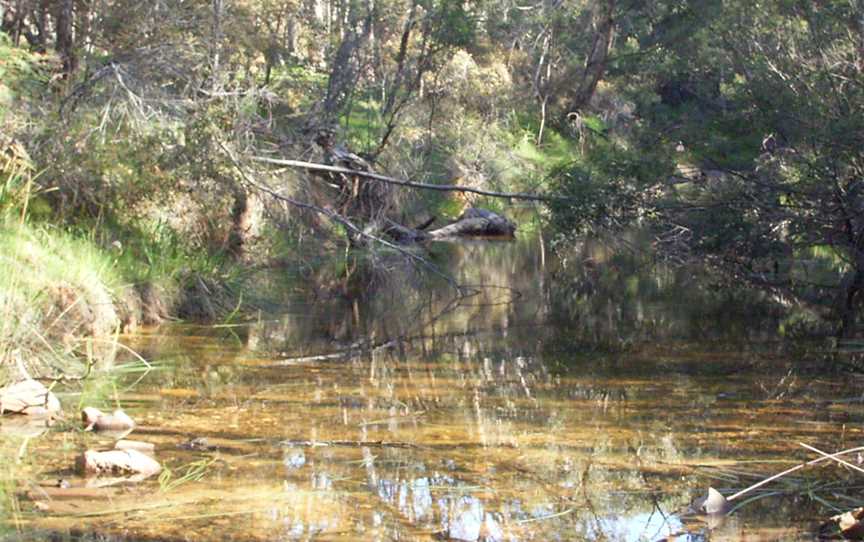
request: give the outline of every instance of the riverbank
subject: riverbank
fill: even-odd
[[[195,262],[174,258],[161,259],[157,266],[140,257],[134,247],[126,248],[119,240],[106,245],[82,233],[77,234],[46,224],[35,224],[7,218],[0,221],[0,364],[8,379],[21,378],[10,369],[20,357],[30,377],[70,377],[95,364],[110,366],[116,349],[115,338],[118,333],[134,330],[138,325],[152,325],[181,316],[193,319],[215,319],[237,306],[237,295],[191,266]]]

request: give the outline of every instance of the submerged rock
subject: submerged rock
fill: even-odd
[[[116,432],[131,431],[136,426],[135,422],[126,413],[119,409],[110,414],[105,413],[98,409],[93,407],[87,407],[82,410],[82,419],[85,425],[85,431],[91,430],[100,431],[118,431]]]
[[[160,473],[162,469],[161,465],[153,458],[136,450],[113,450],[101,452],[93,450],[87,450],[78,458],[77,467],[80,473],[86,475],[111,473],[109,474],[126,474],[139,475],[144,478]]]
[[[218,447],[215,445],[210,443],[206,437],[195,437],[184,443],[181,443],[178,447],[182,449],[200,451],[207,451],[214,450]]]
[[[36,416],[10,416],[0,421],[0,439],[5,438],[35,438],[42,435],[47,432],[53,423],[52,417]]]
[[[732,504],[718,491],[710,486],[706,495],[695,500],[692,506],[694,513],[710,515],[725,515],[731,510]]]
[[[0,414],[21,414],[35,416],[46,416],[57,413],[62,409],[60,403],[55,395],[37,380],[27,379],[0,389]]]
[[[844,538],[851,540],[860,540],[864,539],[864,508],[858,508],[832,517],[831,519],[839,528]]]

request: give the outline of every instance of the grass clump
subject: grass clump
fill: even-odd
[[[29,224],[7,215],[0,219],[0,363],[9,367],[18,356],[35,375],[67,369],[72,358],[93,357],[93,344],[85,338],[110,335],[118,328],[119,320],[114,305],[114,295],[124,287],[110,256],[91,243],[56,228]]]

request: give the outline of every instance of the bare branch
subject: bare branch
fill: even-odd
[[[358,227],[347,218],[337,213],[331,209],[300,201],[280,193],[265,185],[254,180],[247,174],[233,154],[220,140],[218,143],[232,164],[248,185],[278,200],[299,208],[312,211],[324,216],[333,222],[341,225],[352,233],[358,236],[385,246],[398,252],[426,268],[443,279],[460,293],[462,288],[454,278],[440,269],[428,260],[406,249],[377,236],[371,234]]]
[[[575,201],[575,198],[554,195],[550,196],[543,196],[534,194],[499,192],[458,185],[442,185],[409,181],[395,178],[371,172],[355,170],[340,167],[302,161],[261,157],[250,158],[255,161],[272,164],[305,169],[315,171],[327,171],[359,176],[372,179],[394,185],[428,190],[443,191],[468,192],[491,197],[535,201]]]

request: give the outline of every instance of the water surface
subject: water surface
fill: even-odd
[[[801,440],[832,451],[861,444],[864,413],[858,383],[845,376],[814,378],[800,368],[817,356],[809,346],[796,347],[780,333],[802,315],[755,292],[725,290],[687,270],[650,266],[588,242],[572,256],[580,265],[552,263],[533,238],[513,243],[468,242],[433,246],[433,261],[452,272],[461,291],[394,256],[350,262],[338,272],[316,271],[315,288],[304,288],[258,321],[216,326],[173,324],[124,336],[121,340],[155,365],[150,372],[134,371],[92,381],[83,390],[70,386],[61,397],[70,412],[87,403],[106,409],[121,406],[140,422],[132,438],[156,443],[157,457],[169,471],[161,479],[117,486],[86,499],[31,501],[24,497],[7,506],[1,531],[10,540],[85,538],[136,540],[664,540],[812,539],[812,527],[854,490],[834,467],[814,469],[773,485],[720,524],[685,517],[681,512],[711,485],[729,494],[809,456],[797,446]],[[21,457],[9,496],[60,478],[84,485],[70,468],[83,448],[112,444],[111,438],[77,432],[66,423],[27,441],[4,420],[4,458]],[[270,273],[261,282],[278,286],[281,278]],[[813,490],[809,499],[796,496],[805,484]]]

